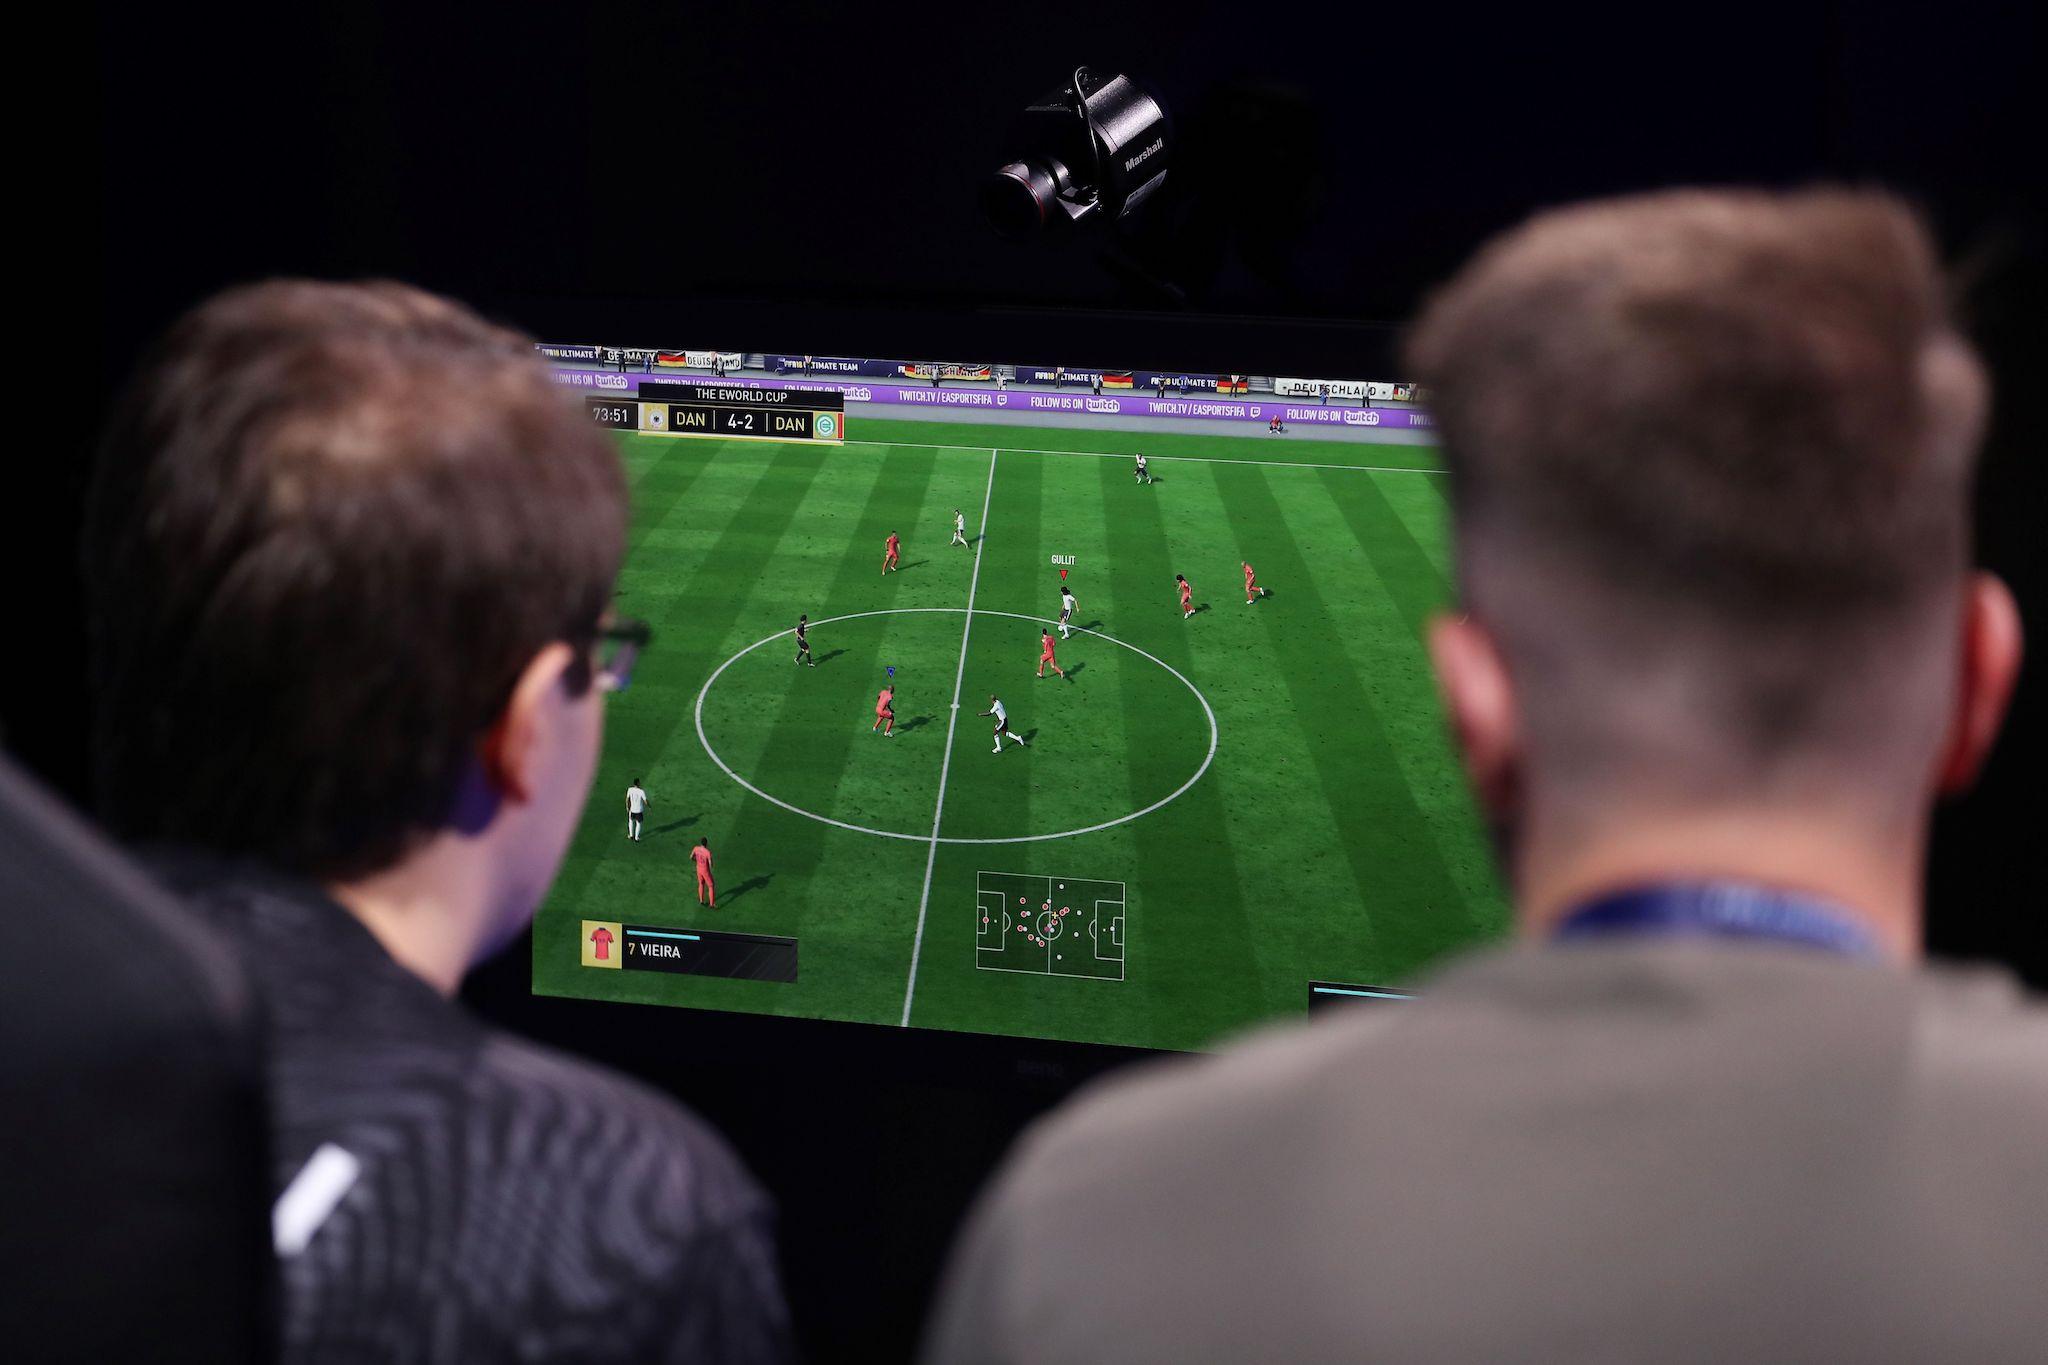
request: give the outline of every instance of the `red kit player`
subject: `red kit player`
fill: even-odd
[[[1046,666],[1050,665],[1055,673],[1062,678],[1067,677],[1064,671],[1057,663],[1055,657],[1055,645],[1054,638],[1049,630],[1042,630],[1042,652],[1037,675],[1042,680]]]
[[[696,882],[700,903],[715,909],[715,885],[712,873],[712,853],[708,846],[708,839],[700,838],[699,844],[690,851],[696,866]]]
[[[1250,605],[1258,597],[1264,595],[1266,590],[1257,586],[1255,582],[1255,569],[1247,562],[1243,562],[1243,566],[1246,596],[1246,604]]]
[[[883,688],[879,694],[876,705],[876,719],[871,729],[882,728],[886,737],[893,737],[893,703],[894,689],[892,684]]]
[[[882,571],[885,573],[898,567],[900,555],[900,539],[898,534],[892,532],[887,539],[885,549],[885,557]]]
[[[1192,586],[1182,575],[1176,574],[1176,581],[1185,621],[1194,614],[1194,608],[1192,602]]]

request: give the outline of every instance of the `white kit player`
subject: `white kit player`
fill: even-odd
[[[640,779],[636,777],[629,786],[626,796],[628,819],[628,836],[631,841],[641,841],[642,819],[648,803],[648,796],[640,783]]]
[[[1007,737],[1022,747],[1027,743],[1022,737],[1013,733],[1009,729],[1006,711],[1002,702],[992,693],[989,698],[991,704],[990,709],[979,714],[994,718],[994,752],[999,755],[1002,751],[1002,740]]]
[[[1138,452],[1135,456],[1135,474],[1136,482],[1143,484],[1151,483],[1152,479],[1149,473],[1148,460],[1147,455]]]
[[[1059,628],[1062,639],[1070,638],[1070,624],[1077,605],[1076,600],[1070,588],[1063,584],[1061,588],[1061,610],[1059,618]]]
[[[954,517],[955,525],[952,542],[953,545],[967,546],[968,542],[964,534],[964,515],[960,509],[956,508]]]

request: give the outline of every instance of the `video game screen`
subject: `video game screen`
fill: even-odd
[[[1423,641],[1426,622],[1451,596],[1445,490],[1426,405],[1404,382],[546,344],[556,374],[618,438],[632,490],[632,531],[613,609],[652,632],[608,709],[600,771],[572,849],[534,927],[533,989],[543,994],[1167,1049],[1201,1049],[1251,1025],[1337,1001],[1399,1001],[1421,968],[1507,928],[1507,911],[1437,704]]]

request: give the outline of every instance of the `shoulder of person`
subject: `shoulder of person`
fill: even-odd
[[[1027,1184],[1048,1172],[1060,1172],[1059,1182],[1097,1169],[1104,1156],[1112,1165],[1137,1153],[1149,1160],[1165,1149],[1188,1153],[1187,1134],[1202,1134],[1203,1161],[1229,1162],[1240,1148],[1254,1161],[1271,1131],[1288,1126],[1319,1104],[1333,1077],[1351,1067],[1396,1023],[1407,1005],[1350,1007],[1311,1023],[1293,1022],[1262,1027],[1212,1054],[1148,1062],[1091,1084],[1066,1106],[1027,1132],[1012,1161],[1013,1171]]]
[[[693,1240],[740,1228],[773,1213],[768,1198],[720,1134],[673,1099],[610,1070],[492,1030],[479,1052],[469,1086],[483,1125],[503,1136],[503,1162],[532,1164],[536,1199],[553,1190],[569,1204],[600,1201],[605,1207],[636,1209],[648,1228]],[[522,1128],[531,1141],[515,1140]]]
[[[2012,973],[1995,967],[1938,963],[1922,969],[1915,978],[1917,1012],[1913,1056],[1918,1078],[1941,1097],[1942,1104],[2006,1110],[2019,1106],[2039,1116],[2040,1130],[2048,1130],[2048,999],[2027,994]]]
[[[727,1144],[710,1126],[667,1097],[603,1068],[494,1032],[479,1056],[470,1084],[474,1103],[466,1145],[487,1165],[469,1178],[516,1201],[493,1216],[465,1220],[465,1258],[478,1264],[524,1264],[548,1282],[562,1313],[541,1335],[548,1358],[781,1361],[792,1356],[790,1328],[776,1263],[772,1204]]]

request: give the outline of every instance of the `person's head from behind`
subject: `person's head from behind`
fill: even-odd
[[[1968,784],[1993,740],[2019,659],[2018,616],[2001,584],[1972,572],[1967,500],[1989,396],[1980,363],[1953,327],[1930,239],[1913,213],[1882,195],[1823,191],[1795,194],[1678,192],[1552,211],[1495,241],[1431,301],[1409,341],[1410,370],[1430,391],[1448,462],[1462,605],[1469,615],[1436,623],[1430,649],[1481,803],[1507,828],[1525,899],[1533,863],[1570,861],[1570,848],[1631,839],[1671,874],[1723,872],[1777,842],[1890,844],[1902,874],[1916,874],[1931,799]],[[1659,824],[1679,834],[1672,848],[1641,832]]]
[[[274,282],[224,292],[180,320],[147,361],[114,413],[102,450],[84,544],[93,622],[97,776],[104,816],[126,838],[191,846],[345,887],[433,859],[476,884],[478,952],[489,952],[523,925],[554,875],[593,775],[602,722],[593,652],[622,553],[626,498],[615,450],[551,381],[529,338],[487,323],[460,305],[402,285]]]

